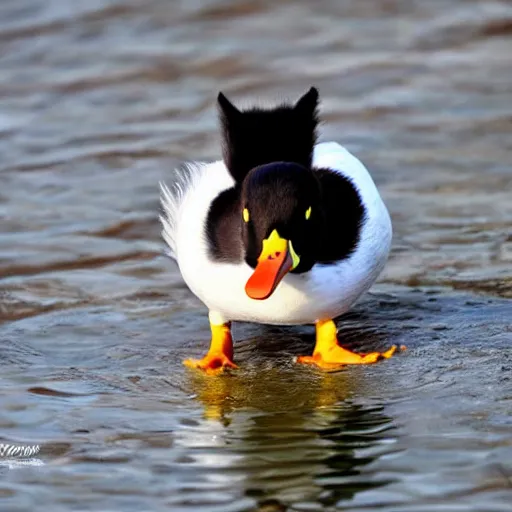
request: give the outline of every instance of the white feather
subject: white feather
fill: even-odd
[[[366,217],[361,231],[359,244],[350,257],[335,264],[327,265],[317,264],[306,274],[287,274],[270,297],[262,301],[250,299],[243,288],[253,271],[245,262],[236,264],[211,261],[208,256],[208,249],[205,231],[205,224],[211,202],[223,191],[233,186],[234,182],[222,161],[187,166],[186,176],[180,173],[172,190],[161,184],[164,214],[161,218],[163,226],[163,236],[178,264],[184,280],[192,291],[209,308],[211,322],[218,323],[233,320],[273,324],[302,324],[313,323],[317,320],[334,318],[347,311],[360,296],[373,284],[385,265],[391,245],[392,229],[388,212],[368,171],[358,159],[337,143],[320,143],[314,148],[313,165],[317,167],[327,167],[349,178],[357,189],[366,208]]]
[[[163,214],[159,216],[163,227],[162,235],[170,250],[169,255],[177,260],[177,234],[179,230],[183,208],[185,204],[186,195],[195,188],[197,183],[200,181],[201,175],[205,168],[205,164],[197,163],[186,163],[182,167],[175,170],[175,178],[170,188],[164,183],[160,181],[161,195],[161,202],[163,209]]]

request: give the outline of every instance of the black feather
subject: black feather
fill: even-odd
[[[277,161],[297,163],[307,168],[311,167],[313,150],[317,135],[316,131],[318,123],[318,103],[319,97],[317,89],[313,87],[298,100],[295,105],[285,104],[271,109],[253,108],[243,111],[238,110],[226,97],[223,93],[219,93],[218,97],[223,143],[223,155],[226,166],[237,183],[241,183],[250,170],[261,165]]]
[[[294,272],[299,273],[306,272],[315,264],[329,264],[348,258],[357,247],[366,212],[358,192],[351,180],[327,168],[312,168],[312,159],[318,121],[318,90],[312,88],[293,105],[282,105],[272,109],[253,108],[242,112],[220,92],[218,96],[223,138],[223,152],[226,165],[236,182],[234,187],[221,193],[212,203],[207,218],[206,231],[212,259],[231,263],[246,261],[251,267],[255,266],[264,239],[277,226],[281,235],[290,239],[301,258],[301,262]],[[251,211],[251,220],[247,223],[242,222],[242,210],[245,206]],[[310,205],[313,211],[309,220],[303,216]]]
[[[321,239],[316,256],[316,262],[323,264],[327,264],[348,258],[358,246],[360,239],[360,233],[366,217],[366,211],[359,194],[351,180],[328,168],[316,168],[312,170],[320,182],[323,220],[321,230]]]
[[[242,261],[243,257],[243,249],[240,200],[240,190],[236,188],[231,188],[224,191],[215,198],[210,207],[207,218],[206,227],[206,235],[209,243],[210,257],[214,260],[233,263]]]
[[[210,256],[213,260],[234,263],[245,261],[254,268],[263,242],[274,228],[278,228],[281,235],[290,239],[301,258],[301,262],[293,273],[307,272],[314,264],[329,264],[346,259],[354,252],[360,241],[360,234],[365,220],[366,212],[360,196],[351,180],[327,168],[307,169],[283,162],[270,164],[254,169],[242,187],[237,186],[223,192],[213,201],[208,214],[206,228],[210,251]],[[242,208],[249,206],[251,218],[250,223],[242,223]],[[311,218],[307,222],[304,216],[306,209],[312,205]]]

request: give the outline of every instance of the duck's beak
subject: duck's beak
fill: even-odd
[[[258,263],[253,273],[247,282],[245,288],[247,294],[251,299],[262,300],[267,299],[274,291],[278,284],[289,271],[297,267],[300,261],[299,257],[294,250],[291,241],[281,238],[276,229],[271,234],[267,239],[263,240],[263,249],[258,259]]]

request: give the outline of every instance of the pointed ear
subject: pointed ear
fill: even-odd
[[[318,105],[319,95],[318,91],[315,87],[311,87],[308,92],[303,95],[297,102],[294,107],[294,110],[297,112],[310,114],[310,115],[314,113]]]
[[[219,92],[217,100],[220,110],[223,115],[228,121],[232,121],[238,118],[242,114],[228,99],[222,92]]]

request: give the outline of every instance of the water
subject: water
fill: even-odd
[[[509,63],[512,10],[509,2],[453,0],[330,2],[99,0],[79,3],[62,0],[5,0],[0,3],[0,295],[1,341],[0,442],[40,446],[39,465],[1,465],[0,510],[186,511],[259,512],[336,510],[412,512],[451,511],[503,512],[512,509],[512,171],[512,68]],[[220,89],[239,104],[298,97],[314,84],[322,95],[322,140],[336,139],[358,155],[370,169],[392,214],[395,234],[391,258],[377,285],[340,324],[340,338],[359,350],[405,344],[409,350],[381,364],[325,374],[293,366],[292,356],[312,349],[313,329],[306,327],[281,329],[250,325],[235,325],[237,373],[213,380],[184,369],[181,359],[203,355],[210,339],[205,309],[184,286],[174,263],[163,255],[158,222],[158,180],[172,180],[172,169],[183,160],[219,158],[215,96]]]

